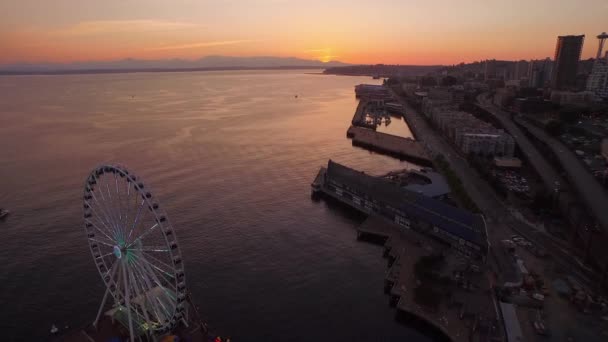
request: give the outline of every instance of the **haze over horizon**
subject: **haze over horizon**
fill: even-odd
[[[192,60],[211,55],[242,57],[258,56],[294,57],[308,60],[333,61],[355,64],[447,65],[489,59],[513,60],[552,57],[557,35],[586,34],[582,58],[592,57],[596,51],[595,35],[607,30],[608,3],[601,0],[587,0],[555,3],[549,0],[530,2],[519,0],[497,3],[478,0],[463,1],[456,5],[447,0],[423,3],[390,0],[364,1],[335,0],[329,4],[320,0],[294,3],[286,0],[220,0],[206,3],[192,0],[171,1],[153,0],[135,0],[123,2],[108,2],[64,0],[42,3],[32,0],[24,0],[17,2],[0,2],[0,44],[3,48],[0,64],[31,63],[62,63],[123,60],[127,58],[142,60],[179,59]]]

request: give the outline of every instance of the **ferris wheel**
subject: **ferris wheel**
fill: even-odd
[[[91,253],[106,288],[102,302],[93,326],[97,326],[109,295],[113,298],[114,304],[111,310],[105,312],[105,316],[111,316],[113,321],[119,321],[129,332],[131,341],[140,340],[153,340],[157,337],[170,332],[181,323],[187,326],[188,316],[187,296],[184,269],[179,246],[174,229],[155,197],[138,177],[120,165],[103,165],[94,169],[87,178],[84,189],[84,224]]]

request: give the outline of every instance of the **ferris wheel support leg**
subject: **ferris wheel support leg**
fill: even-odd
[[[128,284],[126,270],[126,265],[123,265],[122,269],[123,271],[123,276],[125,288],[125,294],[127,310],[129,325],[130,338],[131,342],[135,342],[135,337],[133,331],[133,324],[131,312],[130,298],[130,294]]]
[[[109,292],[109,287],[107,287],[100,306],[95,320],[93,324],[93,325],[97,330],[97,325],[98,323],[104,308],[106,303]]]

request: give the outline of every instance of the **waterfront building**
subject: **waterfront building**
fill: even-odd
[[[500,129],[496,129],[495,127],[488,123],[478,119],[470,113],[459,111],[440,109],[430,111],[430,118],[434,125],[439,130],[463,152],[467,154],[475,154],[489,156],[513,156],[515,149],[515,142],[512,136]]]
[[[552,82],[552,89],[563,90],[573,89],[576,87],[578,66],[584,41],[584,35],[570,35],[568,36],[559,36],[557,42],[555,52],[555,64],[553,69]]]
[[[359,98],[371,101],[380,101],[391,100],[392,96],[389,91],[385,86],[381,85],[360,84],[355,86],[355,93],[357,98]]]
[[[462,254],[471,258],[485,261],[488,253],[489,244],[487,238],[486,224],[482,216],[451,206],[440,201],[400,187],[382,178],[374,177],[339,164],[330,160],[323,176],[323,192],[367,214],[374,214],[395,223],[404,229],[416,231],[430,236],[449,245]]]
[[[458,106],[450,101],[446,100],[432,100],[425,97],[422,102],[422,112],[426,117],[430,118],[434,113],[438,113],[444,111],[453,110],[457,110]]]

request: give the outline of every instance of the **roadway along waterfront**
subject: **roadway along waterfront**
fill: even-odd
[[[591,209],[594,215],[604,229],[608,229],[608,195],[602,186],[583,165],[574,153],[563,144],[556,139],[550,136],[543,130],[521,119],[516,119],[517,122],[526,128],[529,132],[549,146],[555,154],[569,177],[568,178],[575,188],[587,207]]]
[[[544,248],[559,263],[566,269],[588,283],[590,278],[597,277],[585,269],[581,269],[580,264],[573,256],[570,250],[561,243],[557,243],[546,234],[516,219],[498,198],[493,190],[467,162],[452,145],[440,136],[417,111],[408,104],[404,98],[394,93],[395,98],[404,106],[408,124],[416,136],[424,140],[425,146],[433,153],[442,153],[462,182],[468,193],[484,214],[488,225],[488,239],[491,245],[497,246],[500,240],[507,239],[514,232],[523,236],[533,243]]]
[[[564,180],[560,176],[526,136],[524,132],[510,119],[510,114],[500,110],[489,103],[487,99],[481,93],[477,98],[480,107],[488,112],[498,119],[502,126],[512,135],[520,149],[527,159],[537,171],[547,189],[552,189],[556,186],[556,182],[562,185],[565,184]]]

